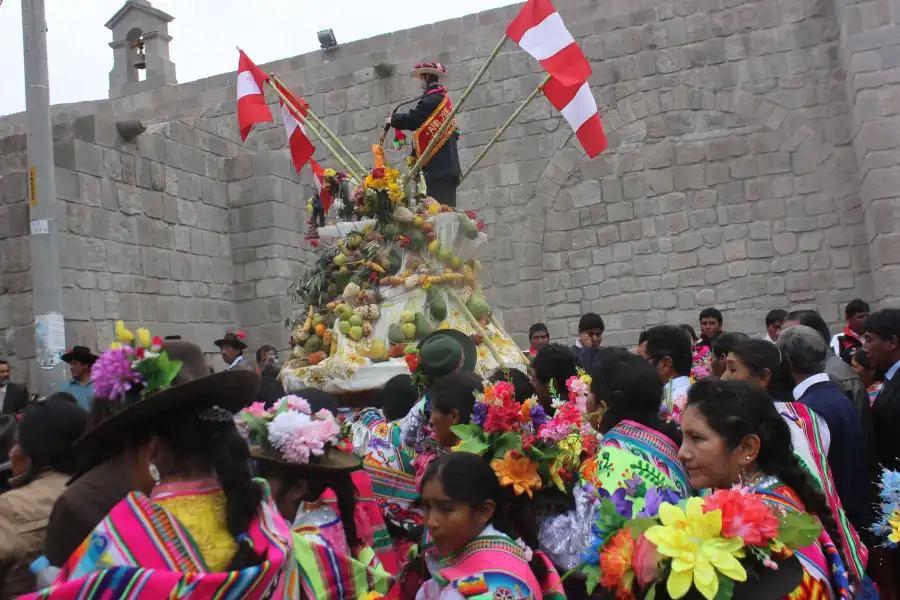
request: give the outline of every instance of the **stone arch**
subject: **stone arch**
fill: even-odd
[[[871,284],[862,233],[857,181],[846,151],[827,144],[822,135],[774,103],[739,90],[718,92],[680,85],[670,90],[635,93],[602,114],[611,149],[593,161],[587,161],[573,133],[547,163],[537,183],[523,228],[540,228],[544,313],[557,339],[573,331],[578,315],[590,310],[609,316],[607,328],[621,333],[619,342],[632,343],[637,329],[674,319],[695,321],[697,308],[714,304],[731,312],[735,330],[755,331],[768,308],[809,303],[816,305],[828,320],[838,321],[838,307]]]

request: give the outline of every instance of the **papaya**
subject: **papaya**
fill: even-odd
[[[434,331],[434,329],[432,325],[424,314],[420,312],[416,312],[414,321],[416,337],[417,340],[421,340]]]
[[[440,322],[447,318],[447,305],[442,294],[433,287],[428,289],[429,311],[434,320]]]
[[[479,233],[477,226],[468,216],[463,213],[457,213],[460,230],[466,238],[473,239],[477,238]]]
[[[392,223],[388,223],[383,230],[383,235],[387,240],[392,241],[396,236],[398,232],[397,226]]]
[[[323,341],[321,337],[317,335],[310,335],[304,344],[304,348],[308,354],[320,351],[323,345]]]
[[[467,304],[468,309],[477,320],[491,315],[492,310],[490,306],[482,296],[474,294],[469,300]]]
[[[406,335],[402,329],[400,325],[395,323],[390,325],[388,331],[388,337],[389,341],[393,344],[403,344],[407,341]]]

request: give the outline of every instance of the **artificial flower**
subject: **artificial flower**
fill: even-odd
[[[722,535],[726,537],[740,537],[746,545],[765,547],[769,541],[775,538],[778,534],[780,522],[774,512],[763,500],[759,495],[749,493],[739,489],[728,490],[722,488],[704,499],[704,508],[707,512],[716,510],[720,510],[722,514]]]
[[[613,536],[603,548],[599,557],[599,562],[602,573],[599,583],[608,590],[615,590],[615,596],[617,600],[630,600],[634,598],[632,590],[635,574],[631,568],[635,545],[630,529],[626,526]]]
[[[137,340],[141,347],[146,348],[150,348],[152,340],[149,330],[145,328],[138,328],[135,333]]]
[[[266,414],[265,404],[261,402],[254,402],[243,411],[250,415],[256,417],[261,417]]]
[[[153,336],[151,343],[151,349],[155,351],[159,351],[162,346],[164,341],[161,336]]]
[[[124,401],[126,393],[137,385],[143,384],[143,379],[140,373],[133,368],[134,354],[134,349],[130,347],[123,347],[116,349],[111,349],[103,353],[94,364],[92,370],[92,380],[96,397]]]
[[[735,581],[745,582],[748,574],[737,558],[744,558],[743,541],[739,538],[725,538],[721,536],[722,514],[719,509],[704,513],[702,498],[690,498],[686,504],[686,511],[675,505],[665,503],[660,506],[659,517],[661,524],[650,527],[645,533],[646,538],[655,545],[660,554],[672,558],[671,569],[666,582],[667,591],[673,600],[677,600],[685,596],[693,585],[708,600],[714,600],[720,587],[717,572]]]
[[[639,586],[643,589],[658,579],[660,571],[659,565],[663,557],[659,553],[654,545],[642,534],[635,543],[634,551],[632,557],[632,567]]]
[[[297,411],[309,415],[311,414],[311,408],[307,400],[295,395],[287,395],[277,401],[273,406],[273,412],[281,409],[282,405],[287,404],[288,409]]]
[[[323,419],[314,419],[308,414],[292,410],[277,413],[267,427],[268,433],[268,440],[272,447],[279,451],[287,462],[298,464],[308,464],[312,456],[323,456],[326,445],[336,445],[341,432],[340,427],[334,419],[330,417]]]
[[[655,487],[648,487],[644,496],[645,503],[642,511],[638,513],[637,517],[656,517],[659,512],[659,508],[663,503],[676,504],[680,498],[679,494],[675,491],[669,488]]]
[[[540,489],[542,482],[538,469],[538,464],[533,462],[526,456],[515,450],[509,450],[502,459],[495,459],[491,461],[491,466],[503,486],[512,486],[516,495],[527,493],[529,497],[533,497],[533,489]]]
[[[116,339],[122,342],[129,343],[134,340],[134,334],[129,330],[125,326],[123,320],[118,320],[115,324],[115,331]]]

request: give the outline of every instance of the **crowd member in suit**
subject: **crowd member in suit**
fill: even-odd
[[[214,344],[219,348],[223,360],[228,366],[225,370],[252,370],[252,368],[243,355],[243,351],[247,348],[246,337],[243,332],[227,332],[222,338],[215,341]]]
[[[874,367],[885,372],[884,386],[872,405],[875,443],[879,462],[884,468],[900,470],[900,437],[897,432],[900,425],[900,309],[883,309],[870,315],[866,321],[863,350]],[[871,577],[881,586],[882,598],[900,598],[900,549],[874,548],[870,562]]]
[[[870,483],[873,474],[866,450],[866,441],[861,421],[852,403],[830,379],[823,366],[828,349],[826,340],[814,329],[801,325],[796,325],[782,331],[776,345],[795,386],[792,393],[794,400],[808,407],[824,420],[832,437],[827,457],[834,479],[835,487],[850,521],[858,531],[866,531],[872,522]]]
[[[0,360],[0,413],[5,415],[18,413],[24,410],[29,398],[27,387],[21,384],[17,384],[10,381],[12,373],[11,367],[8,362],[4,360]]]

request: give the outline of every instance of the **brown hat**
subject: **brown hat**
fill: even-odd
[[[239,350],[243,350],[247,348],[245,341],[246,337],[243,332],[226,332],[222,338],[214,342],[215,346],[221,347],[226,345],[231,346]]]
[[[250,454],[252,458],[280,465],[298,471],[316,471],[351,472],[362,468],[361,460],[355,455],[349,452],[345,452],[333,447],[326,447],[322,456],[311,456],[309,462],[304,464],[293,463],[283,459],[276,450],[254,445],[250,447]]]
[[[259,385],[259,376],[248,370],[232,370],[210,374],[201,348],[195,344],[183,341],[170,341],[162,343],[162,349],[171,361],[182,361],[181,368],[169,387],[145,396],[141,394],[139,389],[133,389],[126,396],[121,408],[89,430],[75,444],[76,450],[96,449],[98,444],[120,436],[135,424],[173,412],[190,408],[199,412],[216,407],[232,413],[238,412],[254,399]]]

